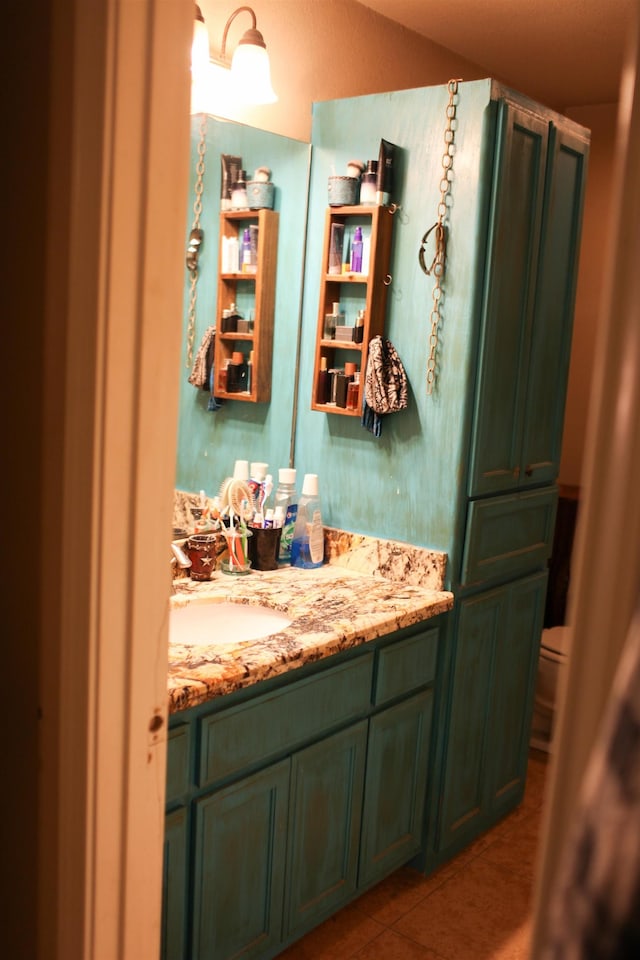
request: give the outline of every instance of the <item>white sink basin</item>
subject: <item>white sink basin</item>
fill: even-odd
[[[187,646],[215,646],[235,644],[241,641],[255,640],[281,631],[290,625],[291,621],[287,616],[269,607],[208,600],[200,602],[194,601],[183,607],[172,608],[170,612],[169,643]]]

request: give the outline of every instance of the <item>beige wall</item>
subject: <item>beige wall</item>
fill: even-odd
[[[453,76],[471,80],[487,76],[486,70],[350,0],[258,0],[251,5],[256,14],[258,28],[263,35],[271,61],[272,82],[279,98],[278,103],[255,109],[233,111],[232,118],[291,137],[308,141],[311,133],[311,104],[316,101],[444,83]],[[219,55],[225,22],[233,8],[232,4],[222,4],[217,0],[201,0],[200,5],[208,31],[212,56]],[[250,14],[242,13],[234,20],[228,33],[227,54],[231,54],[240,37],[251,25]]]
[[[492,75],[489,69],[474,64],[349,0],[259,0],[252,4],[271,59],[273,85],[280,98],[277,104],[231,113],[231,118],[298,139],[309,140],[311,129],[311,105],[314,101],[444,83],[452,76],[470,80]],[[580,485],[586,423],[594,354],[594,337],[602,284],[603,254],[607,241],[610,181],[612,172],[617,104],[564,109],[566,114],[593,131],[587,190],[571,364],[560,475],[561,484]],[[208,28],[212,55],[219,53],[225,21],[230,11],[215,0],[204,0],[200,5]],[[229,54],[251,21],[248,14],[240,14],[230,28],[227,45]],[[509,84],[509,78],[495,77]]]
[[[560,472],[561,483],[578,486],[581,477],[590,392],[592,379],[598,316],[602,301],[603,271],[610,242],[610,219],[611,187],[616,139],[617,103],[594,106],[567,108],[565,112],[576,121],[592,130],[592,136],[584,216],[570,371]]]

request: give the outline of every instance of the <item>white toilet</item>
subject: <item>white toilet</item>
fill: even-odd
[[[570,635],[569,627],[557,626],[548,629],[544,629],[542,633],[537,682],[534,706],[530,745],[537,749],[550,752],[552,748],[557,693],[560,671],[566,664],[569,651]]]

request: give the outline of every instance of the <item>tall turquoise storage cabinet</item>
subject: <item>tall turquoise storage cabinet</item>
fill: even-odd
[[[488,219],[485,277],[482,291],[476,384],[474,390],[468,483],[456,604],[449,649],[450,669],[442,725],[444,747],[439,794],[439,819],[434,835],[433,862],[449,857],[521,801],[526,777],[529,735],[546,592],[547,566],[553,540],[559,468],[588,146],[588,137],[569,122],[504,97],[498,102],[494,167]]]
[[[548,564],[553,537],[589,139],[588,130],[491,80],[460,84],[457,97],[453,176],[446,222],[447,253],[436,387],[431,397],[425,387],[433,278],[424,278],[417,257],[423,235],[437,217],[448,87],[435,87],[315,104],[303,343],[313,344],[322,265],[321,242],[326,205],[326,174],[384,137],[401,148],[395,199],[401,208],[395,218],[385,332],[403,359],[411,386],[409,410],[386,419],[381,440],[372,444],[355,422],[325,423],[309,407],[305,389],[312,379],[311,348],[302,353],[296,448],[302,471],[320,462],[333,481],[325,499],[334,525],[444,550],[448,555],[448,586],[457,596],[449,620],[434,722],[436,745],[429,798],[425,848],[418,862],[426,870],[449,857],[519,802],[523,793]],[[357,497],[333,495],[357,488]]]

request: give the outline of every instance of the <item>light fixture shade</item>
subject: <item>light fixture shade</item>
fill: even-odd
[[[235,49],[232,59],[231,68],[232,84],[235,98],[239,103],[248,104],[266,104],[276,102],[278,98],[273,89],[271,82],[269,57],[265,47],[251,42],[245,42],[243,38]]]
[[[206,72],[208,67],[210,56],[208,32],[198,6],[196,6],[196,15],[194,21],[194,26],[191,53],[191,65],[192,75],[202,74]]]
[[[191,115],[205,113],[213,116],[228,117],[234,105],[235,99],[233,95],[233,91],[230,66],[212,60],[208,64],[206,70],[193,75],[191,90]]]

